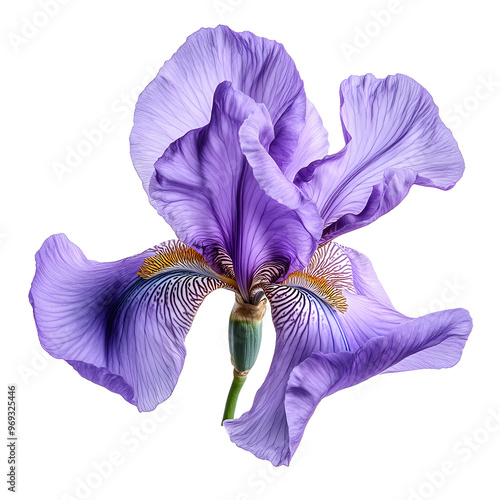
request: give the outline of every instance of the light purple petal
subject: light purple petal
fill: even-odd
[[[414,169],[405,168],[401,170],[388,169],[384,174],[382,182],[378,185],[374,186],[371,194],[363,210],[358,214],[347,214],[343,216],[338,220],[327,227],[324,231],[322,241],[327,241],[332,238],[367,225],[389,212],[401,202],[407,195],[412,185],[416,183],[418,176]]]
[[[319,248],[318,251],[323,248],[329,249],[330,253],[339,253],[349,260],[351,268],[354,291],[358,294],[374,300],[390,309],[394,309],[392,303],[379,280],[371,262],[366,256],[351,248],[342,246],[330,240]]]
[[[173,241],[129,258],[109,263],[101,263],[88,260],[80,249],[68,240],[65,235],[59,234],[47,239],[36,256],[37,268],[30,292],[30,298],[41,343],[44,349],[54,357],[64,359],[84,377],[121,395],[141,411],[150,411],[170,396],[176,384],[184,362],[185,354],[184,338],[203,299],[212,291],[225,285],[207,265],[197,261],[180,262],[147,279],[139,277],[137,273],[146,258],[177,250],[182,253],[186,248],[183,244]]]
[[[263,268],[273,266],[277,275],[286,273],[289,269],[300,269],[308,262],[315,249],[322,230],[322,222],[313,203],[305,197],[297,187],[286,179],[268,152],[274,136],[270,117],[266,109],[241,92],[234,90],[229,82],[224,82],[216,89],[211,121],[206,127],[191,131],[171,145],[155,165],[156,173],[151,182],[152,203],[171,226],[182,241],[202,253],[209,264],[218,269],[218,255],[227,254],[232,261],[236,278],[245,300],[254,278]],[[272,189],[266,194],[253,175],[272,180]]]
[[[333,375],[325,371],[323,364],[317,366],[317,359],[337,359],[344,364],[353,359],[364,359],[365,372],[347,373],[342,383],[356,384],[377,373],[422,368],[440,368],[454,365],[458,360],[471,328],[470,316],[463,310],[444,311],[416,319],[409,318],[395,311],[377,279],[368,259],[352,250],[330,243],[319,248],[304,276],[297,278],[290,276],[284,285],[269,285],[266,290],[271,307],[277,338],[275,352],[268,375],[255,397],[252,408],[238,419],[224,422],[232,441],[261,458],[270,460],[274,466],[288,464],[299,443],[306,424],[320,399],[329,393]],[[341,288],[349,306],[345,314],[335,310],[323,292],[307,274],[315,269],[324,271],[326,283],[334,289]],[[331,266],[315,258],[319,256],[331,260]],[[339,279],[335,279],[333,269],[338,271]],[[366,280],[359,277],[366,270]]]
[[[321,399],[338,391],[360,383],[378,374],[399,371],[429,368],[448,368],[453,366],[459,361],[464,346],[472,327],[472,323],[468,312],[462,309],[455,309],[430,314],[402,324],[391,331],[385,336],[374,337],[354,352],[329,353],[315,353],[293,370],[288,382],[285,400],[285,408],[289,433],[289,449],[290,457],[295,452],[300,442],[306,425]]]
[[[314,163],[297,174],[296,183],[317,203],[319,211],[325,222],[325,232],[323,241],[370,223],[396,206],[406,195],[413,184],[449,190],[461,177],[464,167],[463,158],[451,133],[439,118],[438,109],[428,92],[412,79],[403,75],[390,76],[385,79],[376,79],[372,74],[361,77],[352,76],[341,84],[341,117],[346,143],[345,149]]]
[[[154,79],[139,97],[134,118],[134,125],[130,139],[132,160],[148,194],[154,164],[172,142],[180,138],[190,130],[202,127],[210,121],[214,92],[218,85],[225,81],[231,82],[234,88],[241,91],[258,103],[263,103],[269,112],[276,136],[270,146],[270,152],[281,167],[285,168],[292,160],[305,119],[306,101],[303,84],[292,60],[281,44],[254,35],[248,32],[236,33],[224,25],[213,29],[202,29],[190,36],[186,42],[162,68]]]
[[[312,103],[307,99],[305,125],[300,134],[299,141],[291,163],[287,167],[283,169],[287,179],[293,182],[297,172],[316,160],[321,159],[328,154],[329,147],[328,134],[323,125],[322,119]]]

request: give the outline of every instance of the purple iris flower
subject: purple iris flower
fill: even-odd
[[[399,204],[414,184],[448,190],[460,179],[465,164],[451,132],[446,128],[429,93],[411,78],[400,74],[379,80],[372,75],[352,76],[341,84],[341,120],[346,146],[329,156],[327,134],[316,109],[306,97],[303,84],[292,60],[280,44],[248,33],[237,33],[221,26],[196,32],[163,67],[139,97],[130,141],[133,162],[152,204],[175,231],[180,241],[169,241],[129,258],[107,264],[91,261],[63,235],[50,236],[36,255],[37,269],[29,295],[42,347],[54,357],[64,359],[87,379],[121,395],[141,411],[149,411],[168,398],[175,387],[185,359],[184,340],[199,306],[209,293],[220,288],[234,291],[236,299],[228,329],[234,376],[223,424],[235,444],[276,465],[288,464],[317,405],[325,397],[379,374],[426,368],[446,368],[457,364],[473,324],[467,311],[460,309],[443,311],[412,319],[394,310],[367,257],[334,241],[337,236],[367,225]],[[266,302],[270,307],[276,331],[276,348],[268,374],[249,411],[233,419],[236,396],[257,355]]]

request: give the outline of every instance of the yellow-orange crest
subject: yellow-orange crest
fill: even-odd
[[[344,313],[347,311],[348,307],[346,298],[344,296],[341,288],[337,288],[329,284],[325,278],[317,277],[301,271],[295,271],[288,276],[281,284],[284,285],[295,286],[308,289],[317,295],[339,312]]]

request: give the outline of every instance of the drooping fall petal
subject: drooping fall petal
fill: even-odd
[[[283,283],[266,286],[277,336],[275,352],[268,375],[255,397],[252,408],[239,418],[224,423],[232,441],[239,446],[276,465],[288,464],[299,443],[306,424],[321,398],[341,388],[356,384],[378,373],[423,368],[440,368],[453,366],[459,359],[472,325],[467,311],[460,309],[435,313],[416,319],[409,318],[395,311],[386,297],[367,259],[354,251],[331,242],[318,250],[309,267],[288,277]],[[358,273],[363,268],[369,270],[368,280],[360,280]],[[314,269],[322,271],[324,277],[308,274]]]
[[[378,374],[429,368],[438,369],[452,367],[458,362],[472,326],[470,315],[463,308],[432,313],[404,323],[394,328],[385,335],[373,337],[353,352],[326,353],[316,352],[294,369],[288,381],[285,399],[285,410],[289,432],[289,451],[291,456],[296,451],[307,423],[319,403],[323,398],[343,389],[356,385]]]
[[[104,263],[88,260],[80,249],[61,234],[47,238],[36,257],[37,270],[29,293],[41,344],[45,350],[55,358],[64,359],[84,377],[118,394],[142,411],[152,410],[171,395],[181,372],[186,352],[184,342],[196,312],[206,296],[215,289],[230,287],[214,273],[197,253],[178,242],[172,241],[132,257],[114,262]]]

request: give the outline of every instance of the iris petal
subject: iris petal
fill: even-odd
[[[378,302],[388,308],[393,308],[392,303],[379,280],[371,262],[366,256],[351,248],[341,246],[330,240],[320,248],[330,249],[330,252],[340,251],[350,263],[352,274],[352,280],[355,292],[360,295],[365,296]]]
[[[133,163],[148,194],[154,163],[164,152],[169,145],[189,131],[206,125],[210,120],[214,92],[218,85],[225,81],[231,82],[234,88],[241,91],[258,103],[263,103],[268,110],[275,132],[275,136],[269,150],[277,162],[283,168],[290,163],[298,143],[300,133],[305,124],[306,102],[303,84],[292,60],[281,44],[254,35],[248,32],[236,33],[224,25],[213,29],[202,29],[190,36],[185,43],[163,67],[139,97],[134,118],[134,125],[130,139]]]
[[[314,354],[293,370],[288,382],[285,400],[285,409],[289,431],[289,452],[292,456],[298,446],[307,423],[321,399],[338,391],[360,383],[378,374],[409,370],[432,368],[436,369],[453,367],[459,360],[465,343],[472,327],[472,323],[468,312],[463,309],[454,309],[430,314],[404,323],[389,331],[387,335],[374,337],[369,340],[356,351],[324,354],[320,352]]]
[[[266,290],[277,335],[275,352],[268,375],[255,397],[252,408],[238,419],[224,422],[232,442],[258,456],[271,461],[275,466],[288,464],[299,443],[306,424],[322,397],[364,380],[379,373],[424,368],[440,368],[453,366],[459,359],[472,325],[468,312],[460,309],[435,313],[416,319],[409,318],[394,310],[377,279],[368,259],[354,251],[331,242],[317,250],[327,262],[314,258],[309,267],[303,270],[302,283],[292,276],[281,285],[269,285]],[[325,283],[334,291],[338,285],[347,300],[348,310],[343,314],[332,305]],[[323,286],[306,272],[321,268],[325,274]],[[367,270],[367,279],[360,279],[362,270]],[[338,281],[333,274],[335,267],[340,275]]]
[[[361,77],[351,77],[341,84],[341,116],[346,145],[342,151],[313,163],[297,174],[296,182],[317,203],[319,211],[325,222],[324,241],[370,223],[399,204],[414,184],[442,189],[450,189],[461,177],[464,167],[463,158],[451,133],[439,118],[438,109],[428,92],[412,79],[403,75],[390,76],[383,80],[377,79],[371,74]]]
[[[155,165],[156,173],[151,182],[152,203],[173,228],[180,239],[201,253],[210,265],[218,269],[218,257],[222,252],[230,257],[241,293],[246,301],[254,278],[264,266],[273,266],[282,274],[291,269],[300,269],[308,262],[315,249],[322,230],[322,222],[313,203],[305,197],[297,187],[286,179],[268,152],[274,137],[271,119],[266,109],[241,92],[234,90],[229,82],[223,82],[215,91],[211,122],[201,129],[191,131],[171,145]],[[256,180],[255,175],[273,179],[273,188],[268,195]]]
[[[88,260],[80,249],[61,234],[48,238],[36,255],[37,268],[30,292],[30,297],[41,344],[54,357],[64,359],[84,377],[122,396],[141,411],[150,411],[170,396],[176,384],[183,365],[186,351],[184,341],[196,313],[204,298],[213,290],[229,286],[219,279],[197,253],[178,242],[171,242],[126,259],[109,263],[101,263]],[[148,266],[142,268],[142,278],[137,275],[146,259],[150,259]]]
[[[323,125],[322,119],[313,104],[307,99],[306,110],[305,125],[300,134],[299,142],[291,163],[283,170],[288,180],[293,181],[298,171],[307,166],[314,161],[322,158],[328,154],[329,147],[328,134]]]

